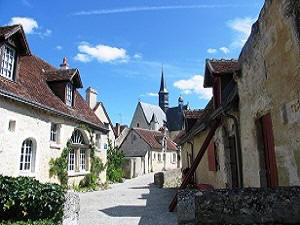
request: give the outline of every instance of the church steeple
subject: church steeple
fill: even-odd
[[[164,77],[163,67],[162,65],[162,69],[161,80],[160,89],[158,95],[159,93],[159,105],[162,110],[166,113],[168,109],[168,91],[166,85],[166,83]]]

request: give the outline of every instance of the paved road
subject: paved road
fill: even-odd
[[[134,179],[128,180],[121,184],[113,184],[109,190],[85,193],[80,193],[80,225],[172,225],[177,224],[176,213],[168,213],[168,206],[176,192],[174,189],[160,189],[153,185],[153,173],[151,173]]]

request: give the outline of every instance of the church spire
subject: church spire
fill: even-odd
[[[168,109],[168,91],[166,85],[165,78],[164,80],[163,64],[162,66],[161,83],[159,93],[158,92],[159,96],[159,105],[162,110],[166,113]]]
[[[164,77],[163,64],[162,67],[161,80],[160,91],[158,92],[167,93],[168,93],[167,86],[166,88],[166,83]]]

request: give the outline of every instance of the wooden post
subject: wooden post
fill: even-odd
[[[213,137],[217,128],[219,127],[220,121],[218,120],[212,125],[211,129],[202,145],[194,161],[191,166],[190,170],[189,170],[187,175],[182,183],[180,187],[180,189],[185,189],[187,186],[189,182],[189,181],[193,175],[205,153],[205,152]],[[177,204],[177,193],[176,195],[169,206],[169,211],[172,212],[175,208]]]

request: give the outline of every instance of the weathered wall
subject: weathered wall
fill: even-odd
[[[178,224],[184,225],[209,224],[264,224],[300,224],[300,203],[300,187],[282,187],[280,188],[269,189],[259,188],[252,188],[229,190],[228,189],[200,191],[190,190],[180,190],[178,194],[177,214]]]
[[[78,125],[75,121],[67,120],[61,117],[55,116],[40,110],[35,109],[26,105],[18,103],[2,98],[0,100],[0,113],[1,117],[0,124],[0,164],[3,165],[0,169],[0,174],[11,176],[17,176],[21,175],[34,177],[42,182],[58,182],[57,178],[49,178],[49,163],[50,159],[59,157],[69,138],[71,138],[72,133]],[[35,166],[34,172],[25,174],[19,170],[20,162],[21,149],[23,141],[28,138],[33,138],[36,151]],[[57,123],[61,123],[59,143],[54,143],[50,141],[50,134],[51,122]],[[69,180],[70,184],[79,182],[83,177],[86,172],[82,172],[72,176]],[[8,125],[10,120],[16,121],[16,126],[14,132],[8,130]],[[83,131],[87,144],[89,140],[88,133]],[[106,158],[106,154],[100,154],[102,155],[101,159],[105,162]],[[107,135],[101,135],[101,138],[105,139]]]
[[[125,153],[125,156],[144,156],[148,150],[149,151],[151,149],[149,145],[133,130],[130,130],[130,131],[124,140],[119,149]]]
[[[144,166],[143,159],[144,161],[145,157],[126,157],[125,160],[123,167],[123,174],[125,178],[130,179],[135,177],[140,176],[144,174]]]
[[[299,1],[289,0],[267,0],[264,7],[261,12],[258,22],[253,26],[251,35],[243,49],[239,59],[242,69],[241,77],[238,79],[238,83],[240,102],[241,143],[242,147],[244,183],[245,186],[258,187],[263,185],[260,180],[264,169],[259,163],[261,159],[259,149],[260,147],[258,141],[259,134],[255,122],[262,116],[268,113],[271,113],[275,146],[276,161],[278,169],[279,185],[300,185],[300,71],[299,62],[299,13],[300,9],[299,5]]]
[[[165,170],[163,169],[168,170],[176,169],[177,167],[177,152],[175,151],[165,151],[163,154],[162,150],[158,149],[156,149],[151,151],[152,161],[152,171],[155,172]],[[174,163],[172,156],[173,158],[173,154],[176,154],[176,160]],[[166,161],[164,163],[163,159],[163,155],[164,153],[166,157]],[[160,155],[161,159],[159,162],[158,158],[158,155]]]
[[[139,128],[148,129],[150,129],[150,124],[148,124],[145,117],[142,109],[139,103],[137,106],[133,117],[132,120],[130,127],[131,128],[135,128],[137,127],[137,123],[139,123]]]

